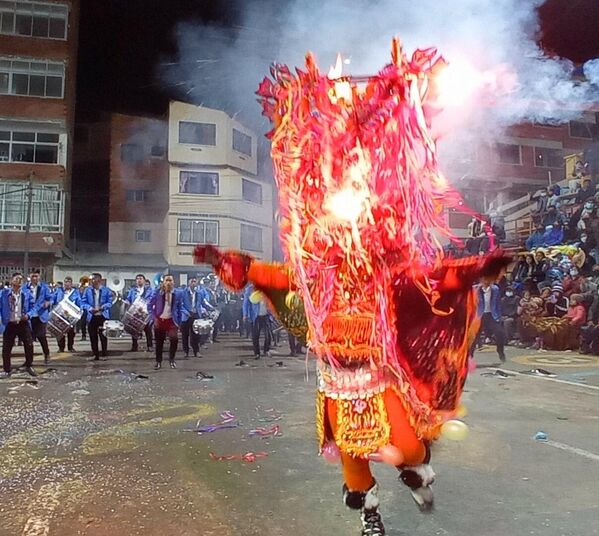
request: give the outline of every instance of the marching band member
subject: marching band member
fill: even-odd
[[[33,367],[33,337],[30,322],[31,315],[35,307],[33,298],[27,288],[22,285],[23,281],[22,273],[13,273],[10,287],[3,288],[0,294],[0,314],[4,328],[2,356],[4,373],[9,376],[12,371],[11,365],[12,351],[16,338],[19,337],[23,343],[25,354],[25,370],[32,376],[38,376]]]
[[[172,275],[165,275],[160,289],[151,296],[148,308],[154,323],[155,347],[156,357],[155,370],[159,370],[162,365],[162,358],[164,343],[167,337],[169,338],[169,357],[170,367],[174,369],[176,368],[175,358],[178,344],[178,329],[182,322],[183,310],[183,298],[179,291],[175,290],[174,285],[174,279]]]
[[[107,339],[102,330],[105,320],[109,320],[112,303],[112,295],[110,290],[101,284],[102,278],[101,273],[93,273],[91,276],[91,286],[84,291],[82,302],[82,307],[86,313],[88,329],[92,352],[94,356],[94,361],[100,360],[100,351],[98,345],[98,338],[100,339],[102,350],[102,357],[107,357]]]
[[[136,274],[136,285],[130,289],[127,295],[126,301],[130,306],[136,299],[141,298],[149,302],[152,295],[152,289],[146,284],[147,280],[143,274]],[[152,327],[151,322],[148,322],[144,328],[144,333],[146,337],[147,351],[150,352],[153,350],[153,344]],[[132,337],[132,345],[131,352],[138,352],[138,340],[136,337]]]
[[[57,305],[64,300],[68,300],[75,304],[77,307],[81,308],[81,298],[78,289],[73,288],[73,278],[67,275],[64,279],[64,286],[57,287],[54,297],[54,305]],[[68,343],[67,347],[69,352],[75,352],[74,346],[75,334],[75,327],[69,329],[66,335],[57,341],[59,350],[60,352],[64,352],[65,348],[65,339],[67,339]]]
[[[202,298],[197,283],[197,278],[193,277],[189,281],[189,286],[183,290],[183,314],[181,328],[184,357],[188,359],[189,355],[190,342],[195,357],[202,357],[200,353],[200,336],[193,331],[193,326],[194,320],[198,319],[206,313],[206,309],[202,306]]]
[[[34,270],[30,275],[30,282],[27,287],[34,301],[34,305],[30,318],[33,340],[38,340],[42,348],[44,355],[44,363],[49,363],[50,352],[46,334],[46,327],[53,302],[53,297],[49,286],[40,280],[40,274],[39,270]]]

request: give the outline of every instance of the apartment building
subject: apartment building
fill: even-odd
[[[167,123],[166,119],[114,113],[100,113],[79,122],[76,127],[73,198],[76,202],[73,209],[72,232],[73,241],[72,256],[59,261],[60,274],[84,275],[90,271],[100,271],[110,281],[118,279],[130,284],[141,270],[149,277],[167,268],[163,253],[165,236],[164,223],[169,204],[168,199]]]
[[[79,6],[78,0],[53,0],[35,2],[19,1],[0,1],[0,276],[5,277],[16,269],[23,269],[25,249],[30,251],[30,265],[51,273],[55,260],[61,256],[62,249],[68,236],[71,180]],[[30,235],[26,242],[25,236],[30,192],[31,198]],[[31,192],[27,185],[32,182]]]
[[[273,249],[273,185],[258,178],[257,135],[221,111],[179,102],[170,102],[168,124],[169,204],[165,227],[164,256],[173,271],[185,274],[193,272],[192,250],[196,244],[213,244],[225,249],[241,249],[260,259],[271,260]]]

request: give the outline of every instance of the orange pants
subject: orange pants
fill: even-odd
[[[416,465],[424,462],[426,455],[426,448],[424,443],[419,439],[409,422],[404,408],[398,396],[394,391],[387,389],[384,394],[385,404],[391,428],[391,434],[390,443],[400,449],[403,454],[405,465]],[[370,462],[362,458],[356,458],[341,451],[341,458],[344,481],[350,491],[367,491],[374,484],[374,479],[370,470]],[[326,398],[326,410],[328,422],[334,436],[337,429],[337,405],[334,399]]]

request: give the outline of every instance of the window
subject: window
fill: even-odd
[[[156,145],[151,147],[151,149],[150,153],[153,158],[164,158],[165,154],[165,147],[163,146]]]
[[[252,156],[252,137],[234,128],[233,130],[232,147],[234,150],[239,152],[248,156]]]
[[[262,186],[252,181],[246,179],[242,179],[242,196],[243,200],[258,204],[262,204]]]
[[[68,14],[68,9],[67,5],[35,3],[20,1],[0,1],[0,33],[7,34],[64,40],[67,36]]]
[[[560,168],[564,166],[562,149],[544,148],[534,147],[535,162],[535,166],[538,167]]]
[[[584,122],[576,121],[570,121],[569,126],[570,136],[578,138],[591,139],[593,138],[592,131],[592,124]]]
[[[262,252],[262,229],[259,227],[243,224],[241,224],[241,249],[244,250]]]
[[[201,145],[216,146],[216,124],[208,123],[191,122],[181,121],[179,124],[179,143]]]
[[[64,92],[65,64],[61,63],[42,60],[27,60],[0,58],[0,94],[24,96],[32,96],[48,98],[63,98]]]
[[[178,219],[178,244],[210,244],[217,245],[219,240],[219,221],[206,221],[183,219]]]
[[[135,236],[136,242],[151,242],[151,231],[149,230],[136,230],[135,232]]]
[[[499,163],[521,165],[521,148],[519,145],[498,143],[496,147]]]
[[[144,202],[148,200],[148,195],[149,191],[143,190],[126,190],[126,198],[127,202]]]
[[[9,131],[0,131],[0,162],[22,162],[52,164],[59,164],[59,134],[35,132]]]
[[[144,160],[144,151],[142,146],[137,144],[121,144],[121,161],[131,163],[142,161]]]
[[[31,217],[31,231],[36,232],[63,232],[64,197],[58,185],[34,185],[33,190]],[[27,211],[27,185],[23,182],[10,182],[0,181],[0,230],[13,230],[20,231],[25,230]]]
[[[212,195],[219,195],[219,177],[218,173],[208,172],[202,172],[180,171],[179,192],[189,194]]]

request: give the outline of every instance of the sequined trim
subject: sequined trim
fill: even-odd
[[[354,457],[364,457],[376,451],[381,447],[389,443],[391,429],[382,392],[368,398],[350,400],[340,399],[336,401],[337,407],[337,428],[335,434],[335,441],[340,450]]]
[[[318,390],[324,393],[328,398],[349,400],[358,399],[364,399],[385,391],[392,382],[396,383],[395,378],[383,369],[377,369],[365,364],[355,368],[347,368],[333,369],[325,363],[320,362],[318,370]]]
[[[316,404],[316,422],[317,434],[319,445],[321,451],[327,441],[325,425],[326,411],[326,398],[324,393],[320,391],[317,391]]]

